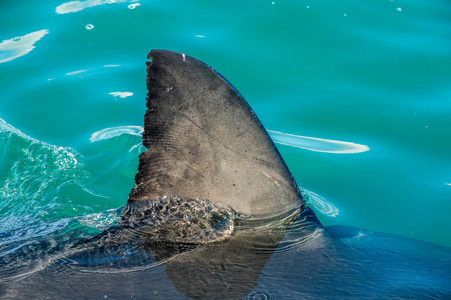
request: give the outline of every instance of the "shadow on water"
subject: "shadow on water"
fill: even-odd
[[[141,226],[139,230],[125,221],[90,239],[73,241],[77,230],[54,237],[32,242],[10,253],[2,253],[1,260],[2,269],[23,262],[28,262],[23,269],[14,267],[14,272],[1,274],[2,297],[17,299],[44,298],[69,298],[80,297],[120,299],[126,297],[139,298],[181,298],[208,299],[212,298],[235,299],[239,298],[260,299],[306,298],[311,299],[346,298],[402,298],[407,297],[415,299],[444,298],[451,296],[451,253],[449,248],[419,241],[342,226],[322,227],[311,209],[306,209],[302,213],[298,211],[285,219],[264,224],[245,219],[237,222],[235,232],[225,239],[204,243],[172,241],[161,236],[156,239],[148,238],[156,233],[146,235]],[[162,222],[154,227],[161,231]]]

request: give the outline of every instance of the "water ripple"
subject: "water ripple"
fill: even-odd
[[[308,205],[315,208],[318,212],[327,216],[334,217],[338,215],[339,214],[339,210],[333,204],[329,202],[324,198],[313,192],[309,191],[305,189],[300,189],[303,197]]]
[[[343,154],[349,154],[365,152],[369,151],[370,149],[368,146],[349,142],[317,138],[296,135],[269,130],[267,131],[275,143],[304,149],[312,151],[328,153]]]
[[[42,142],[32,138],[0,119],[0,153],[2,157],[6,157],[10,159],[0,161],[0,179],[4,182],[0,189],[0,236],[4,235],[1,241],[2,245],[39,236],[47,236],[53,231],[66,226],[68,221],[64,219],[59,220],[62,223],[54,222],[58,215],[67,216],[92,212],[92,208],[75,201],[78,196],[86,200],[94,196],[87,193],[85,185],[90,177],[83,164],[83,157],[73,149],[66,147],[59,147]],[[8,233],[15,233],[9,237]]]
[[[253,290],[246,295],[245,299],[254,300],[267,300],[276,299],[274,294],[268,291],[260,290],[257,291]]]
[[[97,141],[109,139],[123,134],[135,135],[136,136],[141,136],[143,131],[144,130],[142,126],[117,126],[119,127],[108,128],[95,132],[91,135],[90,141],[93,142],[97,142]]]
[[[99,231],[103,231],[111,227],[116,225],[119,221],[121,217],[123,208],[122,208],[108,210],[100,213],[97,213],[79,217],[76,218],[79,223],[85,226],[93,228]]]
[[[300,255],[307,252],[311,252],[324,246],[325,242],[324,233],[324,229],[320,227],[316,227],[312,232],[306,234],[304,233],[299,237],[293,240],[287,240],[282,243],[278,247],[275,252],[279,254],[293,252]],[[302,228],[298,230],[299,232]]]
[[[66,73],[65,75],[70,76],[83,73],[89,70],[87,70],[87,69],[85,70],[79,70],[71,72]]]

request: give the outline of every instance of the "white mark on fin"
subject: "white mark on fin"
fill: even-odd
[[[260,172],[269,179],[271,179],[271,175],[270,177],[267,173],[264,172]]]
[[[184,53],[182,53],[183,62],[185,62],[186,57]]]

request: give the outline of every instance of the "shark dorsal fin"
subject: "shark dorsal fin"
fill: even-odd
[[[147,57],[152,61],[147,63],[147,86],[148,90],[147,109],[144,119],[143,145],[148,149],[139,156],[139,171],[135,178],[136,184],[129,196],[128,207],[132,209],[138,207],[144,202],[170,195],[176,195],[191,199],[201,198],[232,207],[236,211],[255,216],[265,216],[283,213],[299,207],[302,201],[298,188],[283,160],[258,118],[240,93],[223,77],[212,68],[199,60],[180,53],[162,50],[152,50]]]

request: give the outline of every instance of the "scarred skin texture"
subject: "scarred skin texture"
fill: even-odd
[[[303,201],[296,183],[265,129],[243,97],[232,85],[211,67],[196,59],[180,53],[162,50],[152,50],[147,57],[151,59],[147,64],[147,86],[148,90],[147,109],[144,119],[143,145],[148,149],[139,156],[139,171],[135,178],[136,185],[131,192],[128,201],[129,211],[140,210],[144,203],[167,196],[177,195],[189,199],[203,198],[218,204],[225,205],[245,214],[264,217],[282,214],[301,206]]]

